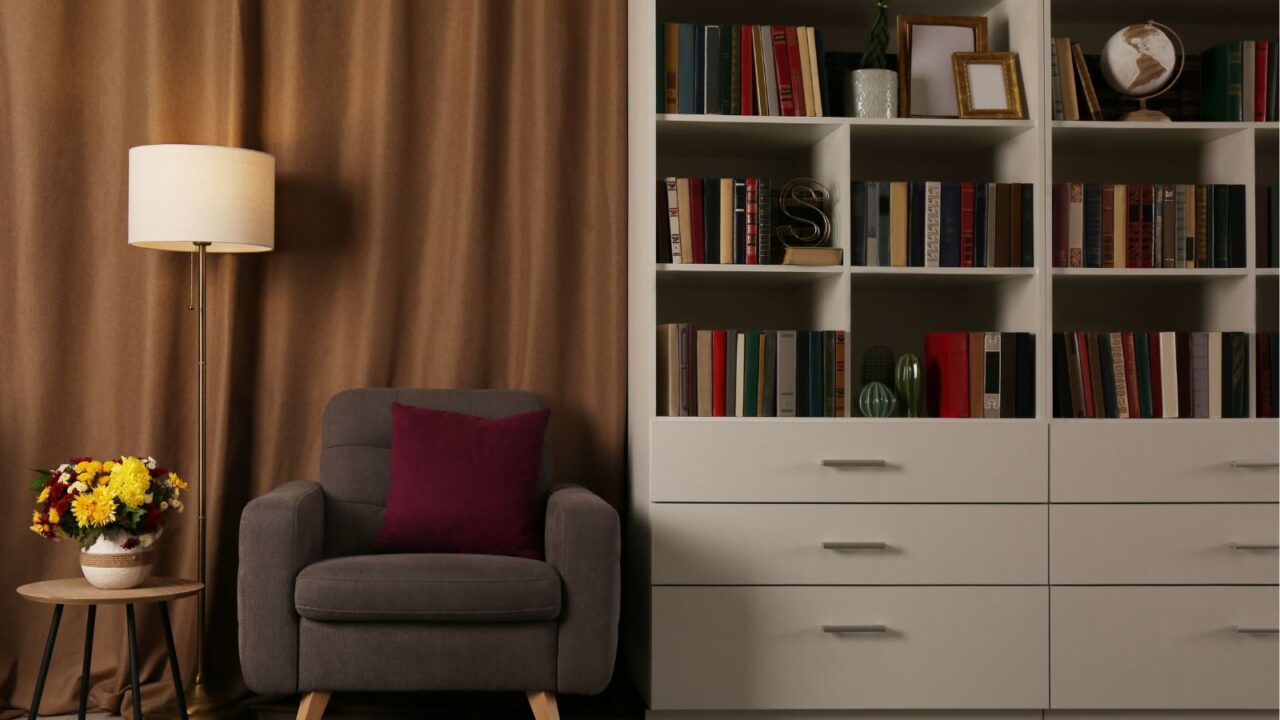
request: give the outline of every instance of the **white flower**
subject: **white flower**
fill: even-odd
[[[164,530],[165,529],[161,528],[156,530],[153,537],[157,540],[162,536]]]
[[[163,511],[167,510],[169,507],[169,502],[167,501],[162,501],[159,505],[160,510]]]
[[[156,465],[156,462],[154,458],[149,455],[144,461],[144,465],[149,469],[155,469]]]
[[[70,481],[71,475],[66,472],[62,472],[58,478],[58,482],[65,485]]]
[[[58,472],[64,473],[64,474],[72,469],[71,465],[64,463],[57,468]]]
[[[170,506],[179,512],[183,511],[184,507],[183,503],[177,499],[173,499],[170,504]]]
[[[78,480],[71,484],[69,490],[79,493],[85,492],[88,490],[88,486],[83,482]]]
[[[154,536],[151,534],[145,534],[138,537],[139,542],[142,547],[149,547],[153,544],[154,540]]]
[[[153,496],[150,492],[144,495],[144,504],[149,504],[153,502]]]

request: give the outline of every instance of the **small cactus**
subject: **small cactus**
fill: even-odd
[[[860,412],[866,417],[890,417],[894,415],[897,409],[898,401],[893,391],[886,385],[880,382],[872,382],[865,385],[859,394],[858,404]]]
[[[906,417],[923,417],[924,375],[922,365],[918,357],[911,353],[905,353],[897,359],[895,370],[895,386],[904,403]]]

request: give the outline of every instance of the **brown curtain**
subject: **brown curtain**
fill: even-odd
[[[292,0],[199,2],[0,0],[0,477],[0,716],[29,706],[51,610],[19,599],[12,589],[21,583],[79,574],[74,543],[47,544],[28,531],[30,470],[82,454],[148,453],[192,478],[195,459],[195,317],[187,311],[189,258],[127,247],[127,149],[151,143],[224,144],[267,150],[277,158],[276,252],[266,255],[212,257],[210,282],[209,688],[222,695],[242,693],[236,658],[235,577],[239,513],[248,500],[283,482],[317,476],[321,411],[333,392],[359,386],[527,388],[551,401],[557,480],[581,482],[617,504],[623,496],[625,377],[625,2],[621,0]],[[122,610],[104,607],[98,614],[90,706],[119,712],[131,708]],[[66,611],[41,709],[44,714],[75,711],[85,610]],[[157,614],[144,607],[139,616],[144,709],[173,702]],[[195,575],[195,515],[188,510],[161,541],[158,574]],[[194,667],[194,601],[177,601],[172,608],[183,668]]]

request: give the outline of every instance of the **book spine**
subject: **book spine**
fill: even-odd
[[[660,264],[671,264],[670,212],[668,207],[666,179],[661,179],[657,181],[656,208],[657,213],[656,220],[656,261]]]
[[[1213,195],[1212,207],[1214,214],[1212,231],[1213,235],[1213,267],[1225,268],[1229,266],[1228,233],[1228,191],[1226,185],[1216,184],[1211,186]]]
[[[1084,186],[1080,183],[1069,183],[1068,232],[1068,267],[1085,267],[1084,240],[1085,221],[1084,212]]]
[[[1069,385],[1067,378],[1067,358],[1063,334],[1055,332],[1051,334],[1052,383],[1053,387],[1052,418],[1065,418],[1071,416],[1071,401]]]
[[[733,208],[734,218],[734,264],[746,264],[747,260],[746,229],[746,184],[745,179],[734,178],[733,182],[734,194]]]
[[[1029,268],[1034,267],[1035,244],[1034,185],[1030,183],[1019,183],[1021,191],[1020,218],[1021,216],[1020,253],[1014,261],[1022,267]]]
[[[1208,338],[1208,395],[1209,399],[1208,408],[1208,418],[1217,419],[1224,417],[1224,400],[1226,396],[1224,392],[1224,363],[1229,370],[1229,355],[1224,359],[1223,348],[1223,332],[1207,332]]]
[[[1068,183],[1055,183],[1053,187],[1053,235],[1052,239],[1053,247],[1054,267],[1068,268],[1068,254],[1070,225],[1069,221],[1070,201],[1070,187]]]
[[[908,190],[908,265],[914,267],[923,267],[925,263],[925,230],[924,226],[925,186],[924,182],[910,182]],[[857,204],[855,195],[855,209]]]
[[[834,331],[834,366],[835,370],[834,385],[835,405],[834,417],[846,417],[846,331]]]
[[[835,339],[833,331],[825,331],[821,333],[823,342],[823,362],[822,366],[823,372],[823,398],[824,417],[835,417]]]
[[[795,417],[797,413],[796,401],[797,337],[796,331],[778,331],[778,340],[776,383],[777,396],[776,401],[777,417]]]
[[[1177,247],[1180,237],[1177,226],[1177,206],[1178,186],[1171,184],[1162,184],[1161,189],[1161,230],[1162,268],[1177,268]]]
[[[689,340],[690,328],[689,324],[678,324],[678,394],[679,400],[678,413],[680,417],[688,417],[691,413],[691,395],[692,385],[690,381],[690,364],[692,360]]]
[[[1191,416],[1195,418],[1209,418],[1209,357],[1208,334],[1204,332],[1192,332],[1190,339],[1190,349],[1191,357],[1190,370],[1191,392]]]
[[[1249,413],[1248,397],[1249,393],[1249,353],[1248,349],[1249,343],[1248,333],[1234,331],[1231,335],[1232,366],[1231,383],[1231,405],[1233,418],[1247,418]]]
[[[827,66],[823,31],[816,28],[812,30],[814,37],[814,45],[817,57],[817,68],[820,93],[819,99],[820,105],[820,116],[840,116],[840,110],[833,108],[830,100],[831,96],[827,74]]]
[[[1088,378],[1083,373],[1081,348],[1078,342],[1077,333],[1067,331],[1064,335],[1064,344],[1067,363],[1071,401],[1071,417],[1080,418],[1087,417],[1085,398],[1085,387]]]
[[[809,107],[811,116],[823,117],[825,104],[823,101],[822,86],[820,78],[820,65],[822,60],[818,50],[817,31],[812,27],[806,27],[805,31],[808,41],[807,45],[808,51],[809,83],[812,89],[812,97]]]
[[[990,181],[987,185],[986,228],[986,252],[983,267],[997,267],[997,251],[998,209],[998,184]]]
[[[796,417],[808,417],[812,415],[809,405],[809,361],[810,331],[796,331]]]
[[[702,216],[704,228],[703,235],[703,263],[718,264],[720,256],[720,223],[721,211],[719,194],[721,185],[719,178],[705,178],[701,180],[703,201],[702,206]]]
[[[960,248],[959,267],[975,267],[975,243],[974,220],[975,209],[974,184],[970,182],[961,182],[960,187]]]
[[[741,111],[741,45],[738,25],[724,25],[720,31],[720,113],[727,115],[739,115]]]
[[[1098,418],[1097,408],[1099,403],[1095,403],[1094,382],[1094,373],[1096,366],[1096,344],[1091,350],[1088,333],[1082,332],[1076,332],[1076,345],[1080,368],[1082,396],[1084,407],[1084,416],[1088,418]]]
[[[761,373],[762,380],[760,397],[761,417],[777,417],[776,403],[777,353],[777,333],[773,331],[767,331],[762,334],[764,352]]]
[[[1155,218],[1154,208],[1155,188],[1152,184],[1143,184],[1141,188],[1142,199],[1140,208],[1141,216],[1140,231],[1141,253],[1141,264],[1137,267],[1148,268],[1154,267],[1153,258],[1154,258]]]
[[[762,107],[767,107],[767,112],[762,114],[773,116],[779,116],[783,115],[778,83],[779,75],[773,37],[774,28],[766,25],[759,28],[760,47],[759,45],[760,66],[763,70],[763,78],[761,84],[763,91],[762,99],[768,103],[762,103]]]
[[[1097,333],[1094,345],[1097,351],[1098,368],[1100,379],[1102,417],[1113,419],[1119,417],[1116,399],[1116,386],[1114,370],[1114,363],[1111,352],[1111,345],[1108,333]]]
[[[867,228],[866,195],[866,183],[859,181],[853,181],[851,194],[852,200],[852,256],[851,261],[853,266],[866,266]]]
[[[797,115],[793,95],[793,89],[789,65],[786,27],[776,26],[772,28],[772,39],[777,91],[779,103],[779,111],[782,116],[793,116]]]
[[[968,337],[968,351],[967,364],[969,377],[968,382],[968,401],[969,405],[968,418],[980,418],[984,417],[985,367],[985,356],[984,352],[985,332],[969,332]]]
[[[735,47],[738,53],[739,79],[738,99],[739,97],[738,113],[747,116],[756,115],[756,102],[755,91],[756,85],[753,34],[751,26],[738,26],[739,38]]]
[[[668,192],[668,202],[670,217],[670,225],[672,264],[679,264],[688,262],[683,253],[685,239],[690,225],[688,217],[682,212],[682,208],[686,208],[689,200],[687,179],[670,177],[666,179]]]
[[[960,267],[960,182],[942,182],[941,187],[941,223],[940,266],[945,267]]]
[[[704,25],[693,25],[694,31],[693,42],[694,46],[692,79],[693,89],[693,107],[691,111],[696,114],[702,114],[706,112],[705,103],[705,34]]]
[[[811,81],[812,71],[808,32],[806,27],[802,26],[794,28],[798,62],[793,67],[797,64],[800,69],[800,78],[795,87],[802,88],[800,96],[804,110],[798,114],[811,117],[816,116],[816,107],[814,101],[814,88]]]
[[[1151,378],[1151,365],[1149,355],[1149,345],[1146,333],[1136,332],[1131,334],[1136,368],[1140,417],[1144,419],[1149,419],[1153,417],[1153,402]]]
[[[671,416],[678,411],[678,385],[676,381],[679,364],[676,340],[672,336],[676,333],[675,326],[670,324],[660,324],[657,328],[656,346],[657,350],[657,383],[656,412],[658,416]]]
[[[1103,119],[1099,103],[1089,70],[1085,61],[1080,43],[1072,43],[1072,53],[1080,83],[1086,102],[1087,109],[1091,120],[1097,121]]]
[[[709,417],[713,416],[713,356],[712,340],[711,331],[697,330],[695,336],[695,348],[694,359],[696,370],[696,384],[697,390],[696,399],[696,414],[700,417]]]
[[[1009,203],[1008,207],[1010,228],[1009,235],[1008,266],[1015,267],[1021,265],[1022,247],[1022,183],[1009,183]]]
[[[1051,65],[1052,111],[1052,120],[1064,120],[1063,107],[1063,101],[1060,80],[1060,72],[1058,55],[1056,51],[1050,51]],[[1052,40],[1056,44],[1056,38]]]
[[[1245,186],[1240,184],[1227,185],[1228,201],[1228,233],[1228,267],[1241,268],[1247,266],[1246,253],[1246,207]]]
[[[864,248],[866,266],[873,267],[881,265],[879,250],[880,245],[879,238],[881,232],[880,223],[879,200],[879,182],[871,181],[864,183],[865,197],[864,227],[865,231]],[[883,230],[887,232],[887,228]]]
[[[1190,418],[1194,416],[1192,400],[1190,336],[1185,332],[1174,333],[1176,378],[1175,392],[1179,418]]]
[[[1148,359],[1150,375],[1151,395],[1151,418],[1164,418],[1164,393],[1163,373],[1165,369],[1162,365],[1162,357],[1159,332],[1146,333],[1148,345]]]
[[[689,192],[690,224],[692,232],[689,245],[693,263],[700,264],[705,262],[705,222],[703,217],[704,205],[701,178],[689,178]]]
[[[924,267],[939,267],[941,255],[941,228],[942,218],[941,211],[942,199],[941,182],[925,182],[924,220]],[[867,251],[870,252],[870,244]]]
[[[680,103],[679,80],[680,75],[679,71],[681,54],[679,45],[680,35],[680,25],[676,23],[664,23],[664,54],[664,113],[678,113]]]
[[[1059,69],[1060,90],[1063,104],[1063,120],[1080,120],[1075,82],[1074,63],[1071,51],[1071,43],[1069,38],[1056,38],[1054,41]]]
[[[785,50],[787,54],[787,65],[789,73],[791,94],[793,105],[793,116],[804,116],[808,114],[805,102],[805,93],[804,82],[799,50],[799,45],[795,26],[785,26]]]
[[[926,392],[930,416],[963,418],[969,415],[968,360],[968,334],[963,332],[926,332],[925,345]]]
[[[1034,418],[1036,413],[1036,343],[1034,334],[1025,332],[1013,333],[1016,353],[1014,360],[1014,417],[1024,419]]]
[[[1163,268],[1163,190],[1161,184],[1154,184],[1151,205],[1151,215],[1153,219],[1153,238],[1152,263],[1151,268]]]
[[[1127,186],[1117,183],[1114,187],[1114,225],[1112,231],[1113,239],[1115,246],[1113,254],[1113,267],[1122,268],[1127,266],[1128,251],[1127,232],[1128,225],[1127,208]]]
[[[1120,419],[1130,418],[1128,380],[1125,366],[1126,356],[1122,332],[1112,332],[1107,335],[1111,361],[1111,370],[1114,388],[1114,401],[1116,409],[1116,417]]]
[[[815,417],[823,417],[825,409],[823,393],[824,389],[824,352],[823,331],[812,331],[807,334],[809,339],[807,376],[808,402],[809,415]]]
[[[747,333],[735,333],[735,361],[734,384],[734,417],[746,417],[746,355]]]
[[[1002,338],[1000,332],[985,332],[984,337],[983,352],[984,357],[982,418],[1000,418],[1002,409],[1001,402],[1001,368]]]
[[[726,413],[726,370],[727,332],[723,330],[714,330],[712,334],[712,415],[716,417],[724,417]]]
[[[1243,41],[1228,41],[1227,46],[1227,85],[1226,94],[1227,110],[1229,115],[1227,119],[1233,121],[1243,121],[1244,78],[1243,51]]]
[[[730,48],[727,44],[722,51],[721,44],[720,26],[710,25],[704,27],[703,101],[705,114],[726,114],[724,103],[728,98],[722,95],[725,88],[721,74],[728,69],[723,57]]]
[[[732,178],[720,178],[718,198],[719,202],[719,264],[731,264],[735,263],[734,252],[734,229],[735,225],[734,198],[734,182]]]
[[[881,181],[878,185],[878,191],[879,231],[878,238],[879,242],[878,255],[881,266],[889,266],[892,259],[891,246],[891,235],[892,229],[891,224],[891,183]]]
[[[981,267],[986,267],[986,247],[987,243],[986,226],[987,183],[974,183],[973,238],[973,258],[974,266]]]
[[[908,263],[908,182],[890,182],[890,265],[896,267],[905,267]]]
[[[1257,333],[1255,337],[1255,365],[1258,379],[1255,400],[1256,416],[1260,418],[1268,418],[1273,416],[1273,408],[1271,404],[1272,380],[1270,373],[1270,346],[1268,333]]]
[[[757,183],[757,235],[758,263],[762,265],[772,264],[778,261],[773,245],[774,239],[772,224],[773,200],[771,181],[766,178],[758,178]]]
[[[758,203],[758,182],[756,178],[748,178],[744,181],[746,185],[745,196],[745,228],[746,264],[751,265],[759,264],[758,228],[757,224],[759,208]]]
[[[1127,218],[1126,241],[1127,251],[1126,266],[1133,268],[1142,268],[1141,256],[1142,236],[1142,187],[1138,184],[1130,184],[1126,186],[1127,206]]]
[[[1256,43],[1251,40],[1245,40],[1241,42],[1242,104],[1242,121],[1252,121],[1255,113],[1255,67]]]
[[[1102,194],[1100,185],[1090,183],[1084,185],[1083,219],[1084,223],[1084,266],[1090,268],[1102,268]]]
[[[1138,378],[1138,371],[1135,347],[1133,334],[1129,332],[1121,333],[1123,345],[1124,373],[1129,413],[1129,417],[1136,419],[1143,417],[1141,407],[1140,390]]]
[[[1177,268],[1195,268],[1195,185],[1185,184],[1179,186],[1178,225],[1180,242]]]
[[[1161,400],[1162,418],[1175,418],[1179,416],[1178,370],[1176,340],[1175,334],[1171,332],[1159,332],[1159,341]]]
[[[742,380],[743,388],[743,417],[757,417],[759,408],[759,380],[761,361],[760,345],[761,335],[760,331],[746,331],[743,336],[745,349]]]
[[[1101,232],[1100,255],[1100,267],[1107,268],[1115,267],[1114,256],[1114,228],[1115,202],[1114,185],[1104,183],[1101,187]]]

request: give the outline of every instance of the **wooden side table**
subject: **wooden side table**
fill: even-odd
[[[123,590],[106,590],[93,587],[83,577],[30,583],[17,588],[18,594],[30,601],[54,605],[52,621],[30,709],[29,720],[36,720],[40,702],[50,664],[64,605],[88,605],[88,610],[78,717],[83,720],[86,716],[91,657],[96,609],[98,605],[125,605],[126,610],[134,720],[142,720],[134,605],[138,603],[158,603],[162,621],[170,667],[181,717],[187,719],[186,703],[167,606],[168,601],[197,594],[202,588],[202,583],[174,578],[149,578],[137,587]]]

